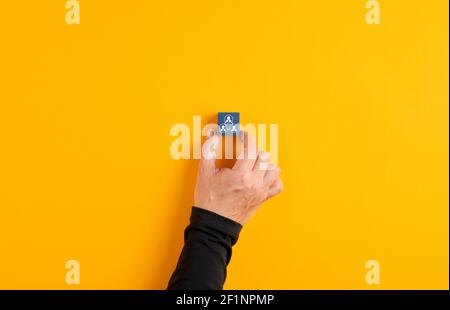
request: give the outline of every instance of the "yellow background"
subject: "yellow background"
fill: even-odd
[[[164,289],[182,248],[182,233],[189,217],[197,161],[191,160],[174,161],[169,155],[171,125],[178,123],[191,123],[193,114],[212,119],[218,111],[240,111],[242,123],[279,123],[279,159],[286,191],[264,205],[244,229],[234,252],[225,288],[234,289],[448,289],[448,0],[381,1],[381,26],[365,23],[365,0],[280,1],[205,1],[131,1],[81,0],[81,25],[70,26],[65,23],[65,0],[3,1],[0,11],[0,289]],[[81,286],[68,286],[65,282],[65,261],[76,258],[81,263]],[[381,285],[369,287],[365,282],[365,261],[375,259],[381,263]]]

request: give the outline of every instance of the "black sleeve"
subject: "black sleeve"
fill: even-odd
[[[169,282],[168,287],[169,290],[192,290],[211,289],[215,290],[222,289],[226,276],[226,268],[231,258],[232,247],[237,241],[242,226],[238,223],[212,212],[197,207],[193,207],[191,212],[190,223],[186,229],[184,235],[185,243],[175,270]]]

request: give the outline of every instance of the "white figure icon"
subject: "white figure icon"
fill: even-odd
[[[232,133],[237,132],[237,129],[236,124],[233,123],[233,119],[232,115],[227,114],[224,119],[224,123],[221,127],[221,132]]]

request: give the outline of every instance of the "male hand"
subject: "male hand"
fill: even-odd
[[[240,138],[244,145],[243,152],[238,156],[233,168],[216,168],[216,150],[220,144],[220,137],[214,134],[205,142],[202,148],[202,158],[199,166],[196,186],[194,198],[196,207],[205,209],[235,221],[243,225],[249,220],[257,209],[263,202],[281,192],[283,188],[282,182],[279,176],[280,172],[279,168],[269,162],[269,154],[265,152],[259,152],[257,155],[255,139],[246,132],[240,132]]]

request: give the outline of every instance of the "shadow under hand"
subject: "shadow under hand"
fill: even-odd
[[[156,268],[156,273],[150,281],[149,286],[153,289],[166,289],[170,278],[175,268],[184,243],[184,230],[188,224],[193,202],[193,196],[195,185],[198,163],[194,161],[188,161],[187,165],[183,166],[184,171],[180,174],[179,183],[174,185],[173,195],[177,195],[178,199],[175,206],[166,206],[173,207],[174,211],[164,232],[164,238],[162,238],[165,243],[158,249],[159,253],[159,262]]]

